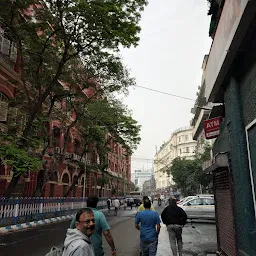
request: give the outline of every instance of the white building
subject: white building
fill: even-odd
[[[165,171],[163,170],[171,165],[173,159],[177,157],[188,159],[194,159],[196,150],[197,142],[193,140],[193,127],[186,127],[180,128],[174,131],[171,136],[170,139],[161,146],[159,151],[156,154],[154,160],[154,171],[156,183],[156,190],[162,190],[171,186],[175,184],[174,183],[171,174],[169,177]]]
[[[197,141],[197,152],[201,154],[204,150],[205,138],[204,130],[203,129],[203,121],[209,119],[209,117],[211,112],[214,113],[216,112],[220,113],[220,116],[224,116],[224,106],[222,105],[217,104],[213,103],[208,103],[206,102],[205,81],[205,71],[208,59],[208,55],[205,55],[203,60],[202,67],[202,75],[201,86],[198,87],[197,98],[193,108],[191,109],[191,113],[195,115],[194,116],[190,123],[193,128],[193,139]],[[207,141],[211,146],[215,140],[216,139],[207,140]]]
[[[153,174],[153,170],[151,169],[147,170],[135,170],[134,175],[135,173],[135,185],[140,189],[138,190],[142,191],[144,182],[151,179]]]

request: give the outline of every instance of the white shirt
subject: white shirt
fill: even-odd
[[[115,199],[113,203],[115,208],[119,208],[120,207],[120,203],[118,199]]]

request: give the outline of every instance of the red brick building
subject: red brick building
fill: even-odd
[[[56,166],[56,171],[52,173],[50,180],[44,185],[42,196],[47,197],[61,197],[65,194],[80,171],[79,161],[85,162],[88,166],[97,164],[97,153],[94,149],[86,158],[81,156],[81,137],[78,126],[71,129],[69,139],[64,153],[64,135],[61,128],[62,124],[58,120],[53,120],[49,122],[50,146],[48,150],[49,154],[45,156],[46,163],[46,167],[49,168],[54,164],[55,160],[51,153],[63,155],[64,161]],[[4,37],[4,33],[0,31],[0,124],[0,132],[5,132],[8,130],[7,125],[8,121],[22,122],[17,117],[17,109],[8,107],[9,100],[15,97],[15,90],[21,83],[18,66],[17,50],[8,39]],[[111,141],[110,145],[112,152],[108,155],[109,165],[107,172],[108,179],[102,190],[102,196],[109,196],[116,195],[120,196],[126,193],[129,189],[131,174],[130,156],[122,146]],[[99,195],[101,187],[99,183],[101,176],[101,172],[96,170],[87,170],[78,181],[70,196],[78,197],[87,196],[92,194]],[[18,196],[27,197],[32,196],[41,175],[40,169],[35,171],[21,177],[12,196]],[[11,167],[0,165],[0,197],[3,196],[5,189],[7,188],[12,176],[12,172]],[[65,108],[65,101],[59,105],[60,110]],[[67,119],[73,117],[69,116]]]

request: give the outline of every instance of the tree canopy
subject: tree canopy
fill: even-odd
[[[200,184],[204,190],[209,189],[209,186],[211,186],[212,177],[203,173],[202,167],[202,163],[210,159],[210,152],[211,148],[209,144],[205,144],[203,153],[197,154],[194,160],[191,160],[178,157],[173,160],[171,166],[167,167],[165,171],[173,176],[173,180],[176,184],[177,188],[181,190],[184,196],[193,195],[200,191]]]
[[[9,110],[16,112],[16,118],[7,123],[9,131],[5,134],[1,134],[1,159],[10,152],[7,137],[14,141],[11,152],[18,150],[28,152],[27,156],[23,154],[25,162],[26,157],[30,157],[31,170],[38,170],[38,159],[42,159],[49,145],[49,130],[46,124],[51,120],[56,118],[62,120],[64,125],[63,129],[66,136],[75,125],[85,123],[87,130],[100,129],[106,125],[109,131],[115,134],[114,137],[131,149],[139,140],[137,123],[123,106],[117,107],[118,101],[105,103],[103,99],[97,103],[96,99],[101,99],[102,95],[110,99],[110,95],[114,92],[127,93],[127,88],[135,84],[135,82],[124,65],[118,53],[121,46],[125,47],[138,46],[140,28],[138,24],[147,0],[129,0],[125,1],[107,0],[98,1],[56,0],[47,0],[41,1],[31,0],[15,1],[3,0],[0,18],[1,27],[4,31],[4,36],[10,40],[12,47],[17,48],[19,64],[18,69],[21,82],[16,88],[15,98],[9,101]],[[14,177],[10,185],[15,186],[21,174],[27,169],[18,167],[21,160],[12,155],[7,163],[14,167]],[[102,111],[98,111],[96,119],[92,109],[101,107],[97,105],[106,104],[110,122],[106,119],[99,121]],[[119,111],[116,122],[110,123],[112,111]],[[73,122],[66,122],[67,117],[73,113],[77,116]],[[86,124],[85,118],[95,119],[94,128],[91,127],[92,123]],[[64,100],[66,104],[65,111],[61,113],[59,106]],[[86,106],[93,100],[95,105]],[[132,140],[130,133],[135,132]],[[91,95],[87,95],[91,89]],[[123,115],[119,114],[124,111]]]

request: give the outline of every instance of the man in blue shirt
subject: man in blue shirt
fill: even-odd
[[[92,209],[91,210],[93,211],[95,220],[95,232],[92,234],[91,239],[94,250],[96,256],[104,256],[104,251],[102,245],[102,232],[112,251],[112,255],[116,256],[117,254],[115,246],[112,235],[111,236],[110,228],[107,222],[104,214],[96,208],[99,201],[99,198],[96,196],[89,196],[87,200],[87,207]],[[75,216],[71,223],[70,228],[74,229],[76,227],[75,225],[76,221],[76,217]]]
[[[155,256],[157,251],[158,240],[158,236],[161,228],[160,223],[161,222],[158,213],[154,211],[150,210],[151,206],[151,203],[147,198],[144,202],[144,204],[145,210],[138,213],[136,217],[135,218],[135,226],[139,231],[140,229],[141,250],[143,256]]]

